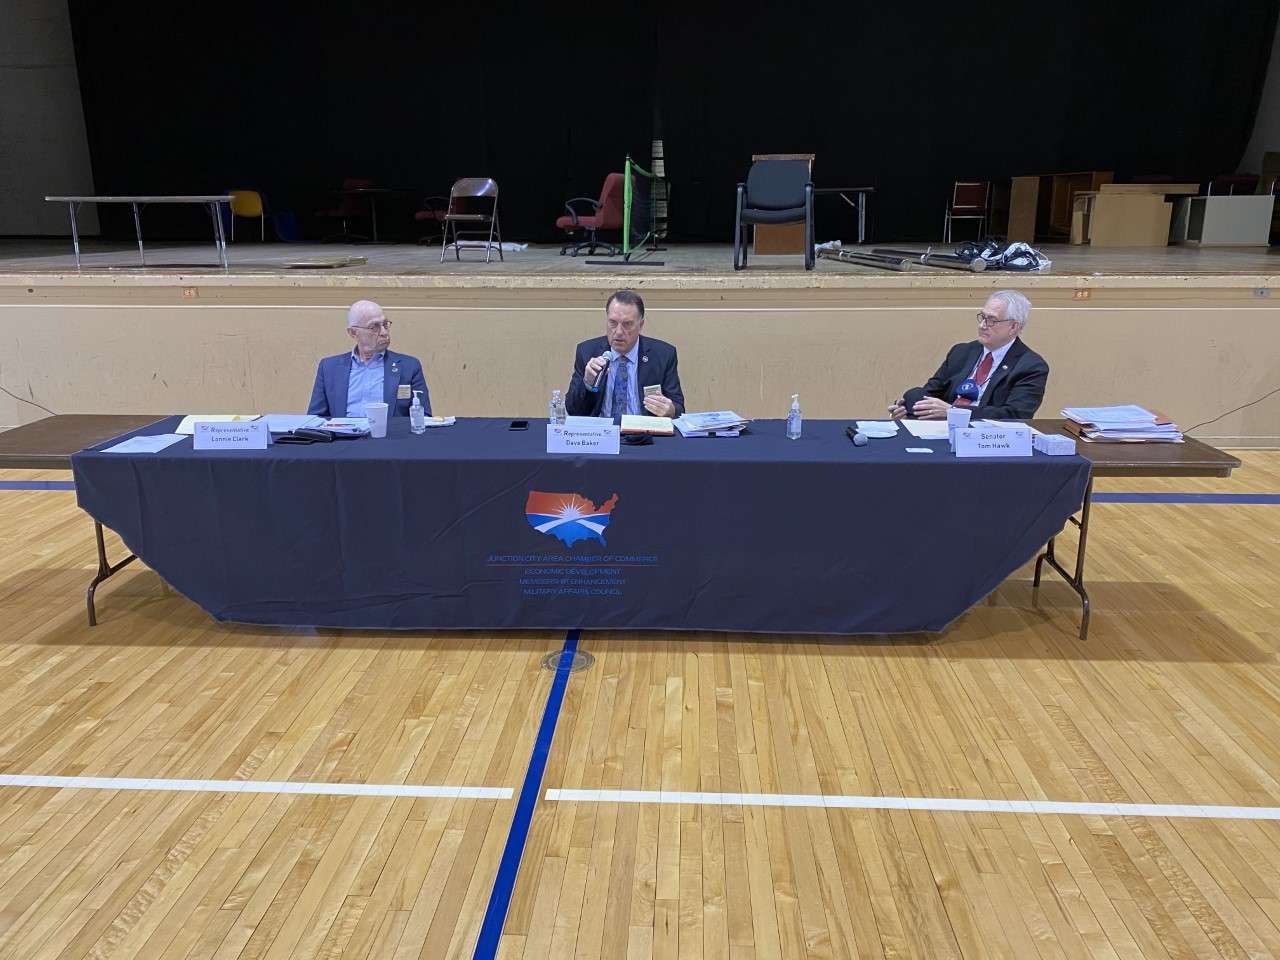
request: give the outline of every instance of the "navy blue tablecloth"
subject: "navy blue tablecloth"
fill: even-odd
[[[190,438],[158,454],[77,453],[72,460],[79,504],[174,587],[220,620],[270,624],[395,629],[669,629],[852,634],[941,630],[1034,555],[1081,505],[1091,467],[1077,456],[957,460],[942,442],[921,442],[905,433],[855,448],[844,435],[845,422],[806,421],[802,440],[788,441],[781,421],[757,421],[742,438],[657,438],[651,446],[624,446],[619,456],[546,455],[545,425],[535,421],[527,432],[510,432],[507,420],[467,420],[414,437],[405,419],[395,419],[388,437],[303,446],[274,445],[265,451],[194,452]],[[136,432],[170,433],[175,417]],[[907,453],[908,446],[933,448],[932,455]]]

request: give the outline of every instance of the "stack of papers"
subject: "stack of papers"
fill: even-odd
[[[673,421],[673,425],[686,437],[729,436],[738,436],[743,428],[749,423],[748,419],[740,416],[733,411],[713,411],[700,413],[686,413]]]
[[[323,420],[317,425],[319,429],[327,430],[339,435],[358,436],[368,435],[371,431],[371,421],[367,418],[358,417],[348,418],[332,418]]]
[[[1138,405],[1118,405],[1099,407],[1066,407],[1060,413],[1069,420],[1066,429],[1088,441],[1115,442],[1183,442],[1183,435],[1172,421]]]

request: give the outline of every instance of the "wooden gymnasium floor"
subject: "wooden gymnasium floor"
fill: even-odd
[[[488,904],[508,906],[496,955],[512,958],[1089,957],[1266,957],[1280,952],[1280,452],[1253,452],[1232,480],[1099,481],[1099,491],[1253,494],[1256,502],[1096,503],[1089,560],[1097,611],[1087,644],[1076,641],[1076,602],[1064,585],[1049,583],[1035,607],[1025,569],[941,636],[867,640],[582,633],[595,666],[567,677],[559,709],[541,657],[566,643],[562,635],[376,635],[219,626],[144,569],[131,568],[99,592],[101,626],[85,627],[82,591],[94,565],[91,530],[69,491],[0,488],[0,958],[161,957],[472,957]],[[515,815],[537,743],[549,747],[526,835]],[[0,485],[66,475],[3,473]],[[101,778],[23,787],[34,776]],[[259,792],[229,791],[222,780],[257,782]],[[342,795],[365,783],[385,786],[371,795]]]

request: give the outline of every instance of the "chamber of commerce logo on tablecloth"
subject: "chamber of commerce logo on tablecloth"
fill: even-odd
[[[558,538],[568,547],[580,540],[595,540],[605,545],[604,532],[610,521],[611,513],[619,500],[616,493],[599,506],[578,493],[557,493],[530,491],[526,503],[526,518],[529,525],[537,532]]]

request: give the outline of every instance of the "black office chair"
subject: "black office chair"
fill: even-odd
[[[746,183],[737,184],[733,266],[736,271],[747,266],[747,252],[744,232],[748,224],[805,224],[805,270],[812,270],[814,265],[813,187],[810,178],[809,163],[803,160],[759,160],[752,164]]]

